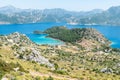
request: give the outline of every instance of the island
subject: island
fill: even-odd
[[[43,34],[43,32],[39,30],[35,30],[34,32],[33,30],[33,34]]]

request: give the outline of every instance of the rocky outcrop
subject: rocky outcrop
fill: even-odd
[[[14,53],[16,57],[22,59],[30,61],[32,61],[42,64],[44,64],[50,67],[51,67],[55,66],[49,62],[49,60],[42,56],[40,50],[37,49],[37,48],[23,47],[19,47],[21,48],[17,48],[15,53]]]
[[[79,37],[79,40],[76,41],[79,41],[84,39],[89,40],[94,40],[99,42],[103,44],[106,44],[106,42],[109,42],[100,32],[95,29],[91,28],[83,28],[79,29],[72,29],[73,32],[79,35],[80,39]]]
[[[0,36],[0,42],[2,42],[4,44],[9,45],[7,46],[12,45],[16,45],[14,44],[18,45],[22,45],[27,46],[28,45],[32,45],[34,43],[31,41],[30,40],[28,37],[27,38],[25,34],[21,34],[17,32],[11,34],[10,35]]]
[[[105,48],[105,47],[109,47],[110,42],[106,37],[105,39],[105,35],[104,37],[100,32],[95,29],[91,28],[83,28],[82,30],[78,32],[78,31],[79,30],[75,29],[72,30],[76,31],[77,34],[81,36],[79,40],[76,42],[79,44],[87,50],[94,50],[102,48],[106,49]]]
[[[113,73],[113,70],[110,68],[102,68],[100,72],[105,73],[109,73],[107,74]]]

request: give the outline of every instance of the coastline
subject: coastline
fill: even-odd
[[[61,41],[61,40],[50,37],[48,37],[48,34],[44,35],[41,34],[39,35],[43,35],[32,39],[31,37],[31,39],[32,41],[39,45],[48,45],[52,46],[61,45],[65,45],[65,42]]]

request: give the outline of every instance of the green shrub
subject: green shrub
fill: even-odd
[[[24,54],[20,54],[19,57],[19,59],[23,59]]]
[[[53,77],[50,76],[46,79],[44,80],[54,80]]]
[[[33,80],[41,80],[39,76],[35,77],[35,79]]]
[[[56,70],[53,72],[64,75],[68,74],[66,71],[62,70]]]

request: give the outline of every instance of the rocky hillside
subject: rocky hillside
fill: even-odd
[[[55,46],[43,45],[38,45],[32,42],[26,35],[18,33],[19,32],[12,33],[8,35],[0,35],[0,80],[99,80],[119,80],[120,78],[120,53],[119,55],[120,50],[118,49],[113,49],[109,47],[109,41],[103,36],[100,33],[93,29],[72,29],[70,30],[64,27],[58,27],[54,28],[54,31],[59,32],[59,34],[62,34],[61,30],[62,30],[65,38],[66,34],[73,34],[74,37],[77,37],[74,35],[79,35],[76,41],[72,42],[66,42],[66,44],[62,45]],[[72,40],[73,36],[70,37],[66,37]],[[69,32],[67,33],[63,32],[65,31]],[[58,33],[54,34],[57,35],[57,34]]]
[[[16,32],[9,35],[5,36],[0,36],[0,40],[1,46],[6,46],[6,45],[12,48],[13,51],[14,49],[14,55],[18,58],[26,60],[33,61],[37,62],[41,64],[44,64],[50,67],[53,67],[53,64],[50,63],[49,60],[42,56],[39,50],[41,49],[38,50],[38,46],[29,39],[26,35],[18,33],[19,32]]]

